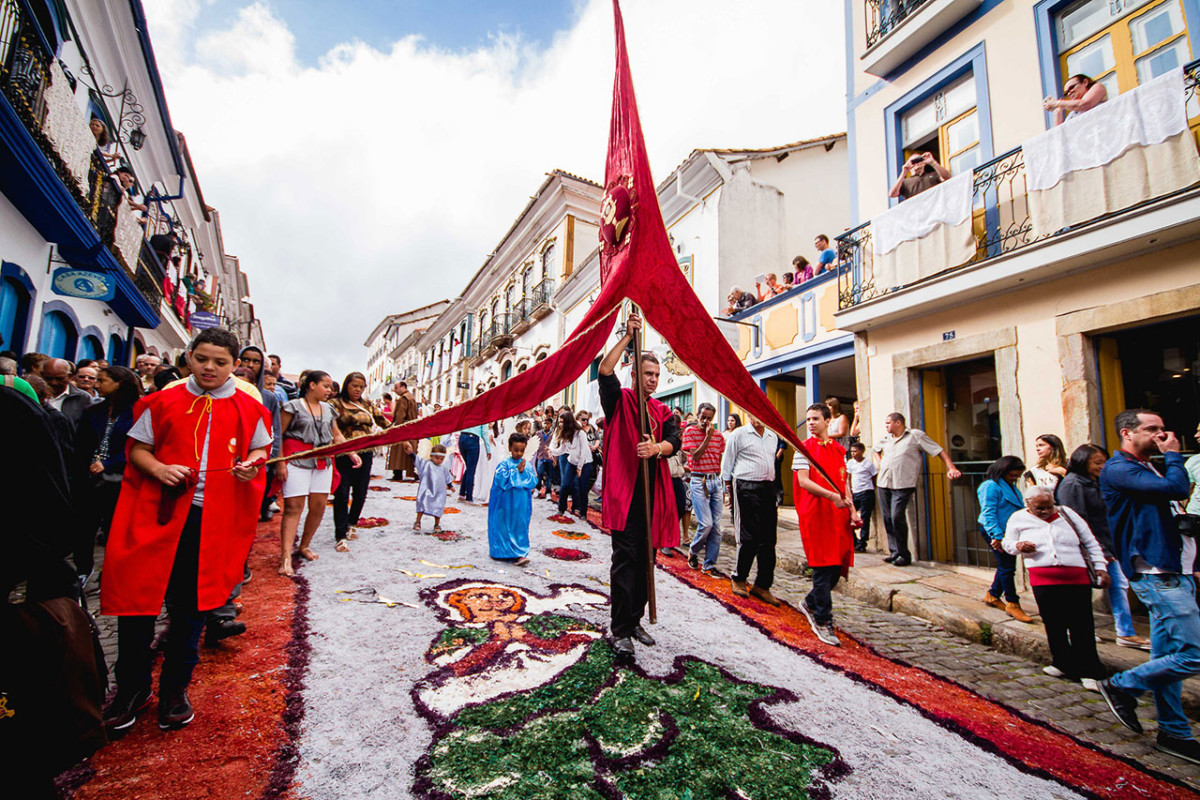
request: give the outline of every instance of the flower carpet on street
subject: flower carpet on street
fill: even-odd
[[[841,649],[821,644],[792,605],[775,608],[731,595],[728,583],[689,569],[682,558],[664,559],[656,573],[659,623],[646,626],[659,643],[638,647],[635,662],[617,659],[607,639],[609,537],[596,527],[597,513],[570,529],[590,534],[560,548],[562,525],[545,519],[550,502],[535,500],[528,566],[488,558],[485,507],[463,504],[451,537],[435,542],[411,528],[416,504],[394,495],[373,498],[368,511],[387,514],[388,526],[362,532],[348,553],[334,553],[331,520],[325,520],[314,544],[321,560],[299,565],[297,582],[279,578],[267,567],[278,527],[264,525],[254,552],[264,565],[243,595],[250,632],[204,654],[193,689],[197,720],[183,732],[161,734],[152,714],[70,776],[78,798],[496,798],[500,800],[621,798],[691,800],[825,798],[1141,798],[1186,796],[1182,786],[913,666],[882,656],[843,633]],[[559,561],[545,550],[575,550],[587,559]]]

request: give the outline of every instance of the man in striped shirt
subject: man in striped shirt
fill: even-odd
[[[722,464],[722,477],[732,497],[733,519],[738,541],[736,573],[730,578],[733,594],[742,597],[754,596],[773,606],[780,605],[770,592],[776,560],[777,514],[774,485],[776,452],[778,437],[758,420],[750,416],[750,421],[730,434]],[[749,570],[757,558],[758,566],[753,586],[748,586]]]
[[[720,477],[722,459],[726,446],[724,436],[713,423],[716,408],[708,403],[701,403],[698,408],[698,422],[687,428],[683,436],[682,449],[687,455],[687,466],[691,476],[689,489],[697,523],[697,530],[691,543],[688,564],[693,569],[700,569],[702,560],[704,572],[715,577],[726,577],[716,567],[721,541],[721,520],[723,513],[723,487]]]

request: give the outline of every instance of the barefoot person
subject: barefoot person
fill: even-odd
[[[852,489],[848,480],[845,449],[829,433],[832,415],[829,405],[818,403],[808,407],[805,419],[810,438],[803,442],[807,451],[822,469],[839,484],[833,487],[799,452],[794,458],[794,493],[803,547],[812,573],[813,589],[799,605],[820,641],[832,646],[841,646],[834,631],[831,592],[840,578],[846,577],[853,563],[854,539],[852,524],[860,518],[851,501]],[[767,592],[757,597],[772,605],[779,605]]]
[[[642,460],[650,460],[650,499],[654,548],[679,546],[679,525],[667,459],[682,446],[676,417],[665,405],[651,397],[658,385],[660,366],[655,354],[643,351],[641,363],[633,365],[633,379],[640,380],[647,400],[647,416],[651,433],[643,437],[640,433],[637,392],[622,388],[614,372],[634,334],[642,329],[642,318],[636,313],[629,316],[626,332],[603,358],[598,370],[599,393],[605,419],[605,434],[603,444],[605,484],[602,505],[602,526],[611,530],[613,557],[611,569],[611,632],[614,649],[622,656],[633,655],[633,638],[646,645],[654,645],[654,640],[640,625],[647,601],[648,559],[645,502],[640,476]]]
[[[404,442],[403,446],[408,455],[413,455],[419,480],[416,504],[416,518],[412,530],[421,531],[422,515],[429,515],[435,519],[433,532],[441,532],[440,521],[445,509],[447,490],[453,482],[450,465],[446,462],[447,448],[440,443],[433,445],[428,460],[414,454],[411,442]]]
[[[256,461],[265,460],[272,441],[269,414],[262,404],[235,388],[232,376],[239,343],[231,332],[213,327],[196,335],[189,352],[192,374],[186,383],[159,391],[140,400],[134,408],[135,421],[127,435],[132,442],[106,550],[101,598],[101,613],[118,616],[117,694],[103,716],[110,731],[129,729],[152,698],[155,622],[165,600],[169,621],[164,643],[158,710],[159,726],[165,730],[182,728],[195,717],[187,692],[199,653],[199,642],[208,610],[224,604],[233,586],[243,579],[243,566],[255,534],[258,505],[266,480]]]
[[[292,551],[301,516],[307,503],[308,511],[299,548],[300,556],[312,562],[319,557],[309,546],[323,517],[332,485],[334,470],[331,458],[301,458],[277,464],[276,475],[283,485],[284,509],[281,525],[281,551],[280,574],[293,576]],[[314,370],[301,375],[299,399],[286,402],[281,410],[281,426],[284,432],[283,451],[284,456],[345,440],[336,422],[337,413],[327,401],[332,385],[332,378],[324,371]],[[335,544],[337,552],[349,552],[348,540],[342,539]],[[356,453],[349,456],[353,467],[361,466],[361,460]]]

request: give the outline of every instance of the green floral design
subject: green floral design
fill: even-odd
[[[831,749],[756,725],[751,704],[780,695],[780,689],[732,680],[711,664],[688,658],[678,679],[654,679],[614,663],[614,654],[607,642],[597,641],[586,657],[548,686],[463,710],[442,730],[429,755],[418,768],[418,787],[426,796],[507,800],[592,800],[611,796],[613,788],[626,798],[653,800],[724,800],[733,792],[750,800],[809,797],[814,787],[828,793],[819,771],[840,764]]]

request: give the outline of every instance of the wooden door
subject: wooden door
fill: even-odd
[[[934,561],[951,562],[955,560],[954,534],[951,510],[950,485],[944,462],[939,458],[927,458],[926,462],[929,476],[926,486],[928,501],[928,522],[932,552],[924,555]],[[923,430],[936,440],[946,442],[947,432],[946,407],[947,391],[944,371],[939,368],[923,370],[922,375],[923,403]],[[919,529],[914,529],[914,534],[919,537]]]

